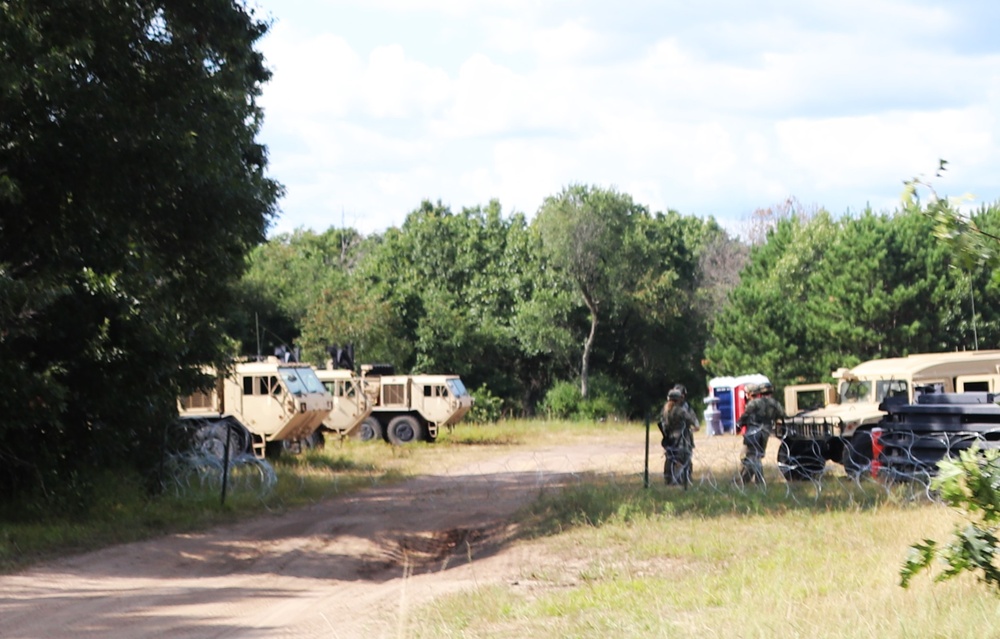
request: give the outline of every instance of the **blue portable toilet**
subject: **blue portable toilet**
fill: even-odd
[[[768,378],[761,374],[749,374],[733,377],[717,377],[709,381],[710,395],[718,399],[717,406],[719,412],[722,432],[735,433],[737,422],[741,416],[748,400],[744,387],[751,382],[757,384],[769,382]]]

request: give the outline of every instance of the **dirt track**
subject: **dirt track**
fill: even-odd
[[[641,471],[643,442],[636,440],[558,447],[516,452],[396,485],[376,487],[290,513],[197,534],[175,536],[112,548],[44,565],[16,575],[0,577],[0,635],[3,639],[57,637],[91,638],[314,637],[406,637],[409,609],[438,595],[491,582],[516,580],[529,560],[527,548],[508,544],[508,515],[543,492],[577,482],[582,471]]]

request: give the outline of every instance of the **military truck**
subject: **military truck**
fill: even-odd
[[[435,441],[441,427],[452,427],[462,419],[472,406],[473,400],[458,375],[430,374],[396,375],[391,365],[366,364],[361,366],[361,378],[364,392],[372,406],[372,413],[363,420],[358,432],[359,438],[367,440],[381,438],[395,445],[405,444],[420,440],[431,442]]]
[[[317,432],[324,433],[333,433],[342,437],[362,438],[362,424],[371,414],[373,408],[364,391],[361,379],[351,370],[343,368],[335,368],[334,361],[329,361],[324,369],[317,369],[316,374],[333,398],[333,409],[326,418]],[[371,439],[370,435],[366,438]]]
[[[992,381],[1000,371],[1000,350],[916,354],[905,357],[880,359],[865,362],[850,369],[842,368],[832,374],[836,384],[812,384],[785,387],[785,411],[790,417],[776,427],[776,434],[780,440],[778,463],[785,480],[811,479],[823,471],[827,460],[843,464],[848,473],[856,474],[869,467],[872,459],[872,431],[887,414],[883,402],[914,404],[920,395],[931,392],[947,393],[991,390]],[[803,402],[808,402],[808,410],[801,410]]]
[[[178,400],[179,417],[184,430],[190,433],[195,448],[222,459],[227,449],[230,457],[252,452],[257,458],[278,457],[288,442],[301,442],[309,439],[334,408],[334,398],[325,388],[310,365],[283,361],[276,357],[269,357],[265,361],[236,363],[230,373],[216,376],[215,385],[206,391],[199,391]],[[215,371],[205,371],[212,376]]]

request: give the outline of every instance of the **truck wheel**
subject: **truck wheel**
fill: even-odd
[[[383,439],[383,431],[381,423],[375,417],[367,417],[360,425],[356,436],[359,441],[370,441],[378,439]]]
[[[778,451],[777,460],[781,474],[786,481],[803,481],[810,480],[821,474],[825,466],[825,461],[816,444],[810,441],[790,443],[782,440]]]
[[[406,415],[402,415],[394,418],[388,423],[387,434],[390,444],[399,445],[408,444],[419,439],[422,430],[420,426],[413,417]]]
[[[862,473],[871,468],[873,457],[872,437],[871,431],[857,431],[849,441],[845,443],[842,459],[842,463],[848,476],[854,478],[859,477]]]
[[[204,422],[193,434],[193,446],[196,451],[214,458],[221,460],[225,457],[226,443],[228,437],[229,455],[230,461],[249,450],[250,435],[245,427],[231,419]]]
[[[269,441],[265,443],[265,459],[274,460],[280,458],[285,449],[285,441],[277,440],[279,441]]]

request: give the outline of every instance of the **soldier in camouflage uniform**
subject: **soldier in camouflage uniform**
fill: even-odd
[[[752,482],[763,483],[762,462],[768,439],[778,420],[783,420],[786,416],[780,403],[772,397],[774,387],[769,381],[752,388],[748,388],[748,392],[754,397],[748,404],[738,423],[743,427],[743,440],[744,444],[740,478],[744,485]]]
[[[664,478],[666,484],[680,483],[686,486],[690,483],[691,460],[694,446],[693,431],[698,430],[699,424],[691,409],[686,406],[683,392],[675,387],[668,392],[668,400],[663,408],[659,425],[663,437],[662,443],[665,453]]]

